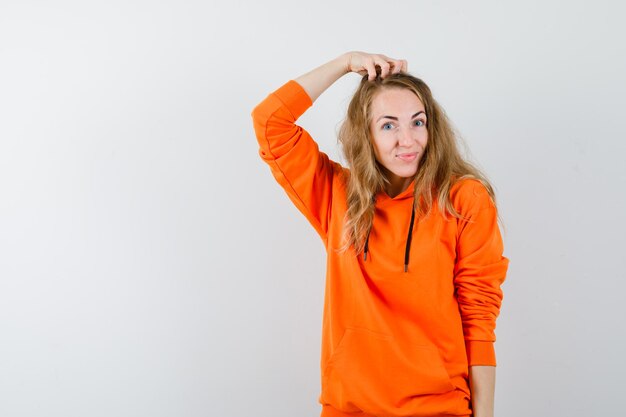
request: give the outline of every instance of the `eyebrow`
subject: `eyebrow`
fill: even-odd
[[[376,122],[384,118],[387,118],[398,121],[398,118],[393,116],[384,115],[384,116],[379,117]],[[420,111],[416,113],[410,118],[412,119],[419,115],[419,114],[424,113],[424,115],[426,115],[424,111]]]

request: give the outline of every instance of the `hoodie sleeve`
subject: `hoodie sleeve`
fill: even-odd
[[[497,211],[485,187],[480,182],[470,181],[473,185],[467,188],[468,192],[463,192],[462,213],[465,217],[469,217],[468,221],[459,220],[457,247],[457,259],[454,270],[454,285],[461,315],[469,366],[480,365],[496,366],[496,358],[494,349],[496,320],[499,314],[503,295],[500,285],[504,282],[510,259],[503,256],[503,243],[497,221]]]
[[[291,80],[270,94],[254,108],[251,114],[256,136],[260,147],[259,154],[262,160],[269,165],[272,174],[294,204],[302,212],[325,242],[327,235],[331,204],[333,176],[335,171],[341,169],[341,165],[329,159],[327,155],[319,150],[318,146],[306,130],[296,124],[296,120],[313,104],[311,99],[302,86],[294,80]]]

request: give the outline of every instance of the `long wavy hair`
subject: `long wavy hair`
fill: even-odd
[[[416,94],[426,109],[428,140],[417,171],[415,175],[414,204],[417,220],[430,215],[435,198],[442,214],[446,220],[448,215],[467,220],[455,210],[449,196],[450,189],[458,181],[465,179],[476,179],[484,185],[494,205],[496,205],[495,191],[486,176],[474,165],[463,157],[459,151],[460,136],[456,132],[443,109],[433,97],[430,89],[424,81],[407,73],[396,73],[381,79],[379,74],[375,80],[369,81],[367,73],[363,77],[348,106],[346,116],[339,129],[338,138],[349,169],[349,174],[346,179],[347,193],[347,210],[344,220],[343,237],[345,244],[338,250],[342,252],[353,246],[357,254],[364,249],[365,239],[374,219],[376,194],[382,190],[390,183],[375,156],[370,128],[372,103],[377,93],[384,89],[393,88],[405,88]],[[498,212],[498,223],[502,223]]]

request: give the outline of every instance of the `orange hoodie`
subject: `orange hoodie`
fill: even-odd
[[[265,98],[251,111],[261,159],[268,164],[274,177],[321,237],[327,250],[327,270],[323,316],[321,355],[321,391],[318,400],[322,406],[321,417],[468,416],[472,414],[468,375],[469,365],[495,365],[495,326],[503,295],[501,288],[510,262],[503,254],[503,243],[497,223],[496,209],[483,185],[474,179],[462,179],[451,188],[450,195],[456,210],[472,221],[460,221],[451,216],[447,221],[439,213],[436,201],[430,216],[419,220],[413,217],[413,182],[405,191],[391,199],[383,190],[376,196],[374,221],[369,235],[367,253],[354,254],[354,248],[342,254],[336,250],[342,245],[342,222],[347,209],[345,184],[343,178],[349,171],[323,153],[308,132],[294,123],[313,103],[300,84],[292,79]]]

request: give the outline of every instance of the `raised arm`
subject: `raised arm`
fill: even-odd
[[[274,177],[295,205],[306,217],[322,238],[326,240],[329,214],[331,209],[332,191],[335,175],[343,169],[340,164],[329,159],[327,155],[319,150],[318,146],[306,130],[296,124],[297,120],[327,88],[343,75],[350,72],[356,72],[363,75],[368,73],[371,80],[376,76],[375,65],[380,66],[382,78],[392,71],[397,72],[406,68],[406,61],[394,60],[381,55],[358,52],[348,52],[285,84],[270,94],[254,108],[251,114],[259,147],[259,155],[269,166]]]
[[[371,80],[375,78],[376,74],[376,66],[379,66],[381,70],[381,77],[385,78],[388,74],[402,71],[407,72],[407,64],[406,60],[396,60],[381,54],[370,54],[357,51],[345,53],[334,59],[326,63],[295,79],[305,90],[313,102],[331,85],[342,76],[350,72],[356,72],[362,75],[368,74],[368,79]]]

